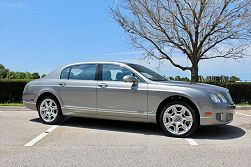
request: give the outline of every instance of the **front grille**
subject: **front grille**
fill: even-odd
[[[216,113],[216,118],[218,121],[222,121],[222,114],[224,113]]]
[[[226,116],[226,121],[230,121],[233,120],[233,114],[231,113],[227,113]]]
[[[228,122],[232,120],[233,120],[233,113],[216,113],[216,120],[220,121],[221,122]]]

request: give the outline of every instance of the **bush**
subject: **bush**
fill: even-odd
[[[8,80],[2,79],[4,80],[0,80],[0,103],[18,103],[22,102],[22,94],[25,86],[30,80]]]
[[[0,103],[18,103],[22,102],[22,96],[23,90],[25,86],[30,80],[0,80]],[[239,103],[247,103],[251,104],[251,83],[239,83],[241,82],[233,83],[213,83],[211,82],[207,84],[211,84],[221,86],[226,88],[229,89],[229,90],[234,102],[238,104]]]
[[[236,104],[245,103],[251,104],[251,82],[238,82],[230,83],[232,82],[222,83],[211,83],[213,82],[207,84],[211,84],[227,88],[229,91],[231,95],[233,100]]]

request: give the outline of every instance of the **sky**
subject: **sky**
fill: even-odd
[[[47,73],[62,65],[76,62],[87,61],[116,61],[135,62],[146,66],[166,76],[191,76],[188,71],[183,71],[174,67],[167,61],[160,63],[156,61],[149,62],[143,59],[142,51],[133,48],[126,34],[116,23],[113,19],[109,11],[109,7],[113,8],[116,4],[118,0],[45,0],[41,1],[27,0],[0,0],[0,63],[13,71],[21,71],[38,72],[41,74]],[[251,81],[251,57],[247,57],[238,61],[226,59],[203,60],[199,65],[199,75],[207,76],[210,75],[225,75],[230,76],[234,75],[239,77],[243,80],[247,80]],[[174,60],[184,65],[188,65],[188,61],[185,57],[174,56]]]

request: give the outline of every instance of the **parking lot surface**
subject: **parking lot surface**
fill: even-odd
[[[60,126],[41,124],[36,111],[0,111],[0,166],[100,166],[196,166],[250,166],[251,162],[251,110],[237,110],[232,123],[228,125],[224,125],[207,127],[201,127],[196,134],[189,138],[174,138],[165,136],[157,125],[153,124],[105,120],[81,118],[71,117],[64,120]]]

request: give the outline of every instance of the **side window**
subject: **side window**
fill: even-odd
[[[123,77],[127,75],[132,75],[136,77],[136,78],[139,82],[142,81],[129,70],[127,68],[119,66],[120,65],[107,64],[103,64],[102,76],[102,80],[107,81],[123,81]]]
[[[70,67],[68,67],[64,69],[61,74],[60,79],[68,79],[69,71],[70,71]]]
[[[80,80],[95,80],[96,69],[97,65],[95,64],[82,64],[84,65],[80,65],[72,66],[71,71],[70,69],[69,79]]]

